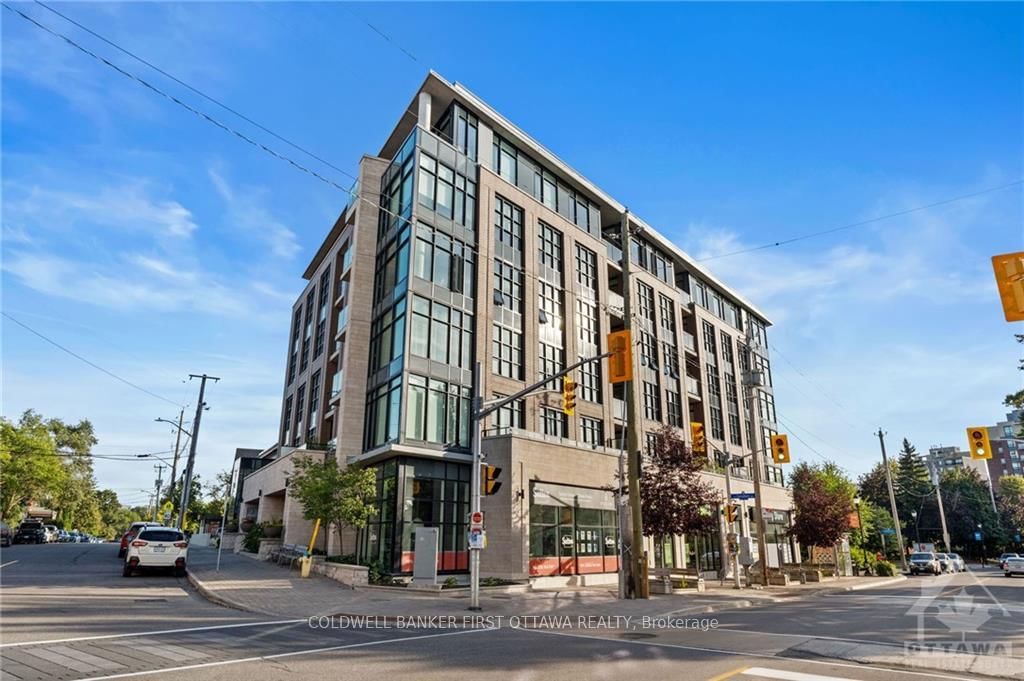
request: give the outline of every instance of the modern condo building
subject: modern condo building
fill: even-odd
[[[639,218],[630,215],[631,243],[619,243],[623,206],[462,86],[430,73],[377,155],[363,157],[351,199],[303,274],[308,284],[293,308],[277,446],[263,452],[268,461],[243,481],[243,516],[285,520],[285,542],[308,542],[309,528],[285,489],[294,456],[333,456],[341,466],[357,463],[377,470],[378,510],[368,527],[345,541],[342,550],[380,561],[396,574],[411,574],[416,528],[439,527],[440,572],[466,572],[470,468],[470,406],[474,364],[480,362],[483,397],[507,396],[575,361],[604,352],[606,334],[623,327],[621,247],[631,248],[635,356],[634,394],[645,442],[665,423],[689,433],[691,422],[702,422],[710,449],[741,456],[762,449],[776,422],[764,314]],[[501,472],[499,491],[483,499],[489,545],[482,555],[483,574],[510,577],[561,577],[597,581],[617,570],[617,516],[612,492],[624,430],[623,389],[610,385],[602,362],[575,371],[578,403],[573,417],[563,413],[558,392],[530,396],[500,411],[484,425],[483,454]],[[706,535],[676,537],[647,545],[652,565],[720,570],[721,531]],[[783,535],[790,525],[790,499],[780,468],[764,464],[764,507],[770,564],[791,559],[794,548]],[[732,468],[733,492],[751,491],[749,458]],[[722,461],[710,455],[706,477],[724,492]],[[742,518],[745,533],[754,511]]]

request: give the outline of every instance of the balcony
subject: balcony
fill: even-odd
[[[349,318],[349,309],[350,308],[346,307],[339,311],[336,333],[336,336],[341,334],[347,326]]]
[[[608,291],[608,312],[619,318],[624,318],[624,300],[623,296],[613,291]]]
[[[625,420],[626,411],[625,410],[625,402],[623,399],[613,398],[612,400],[613,418],[621,420]]]
[[[607,256],[612,263],[621,266],[622,258],[622,251],[616,244],[606,241],[605,243],[607,252]]]
[[[343,371],[339,371],[333,374],[329,401],[333,402],[340,396],[343,379]]]
[[[688,395],[701,400],[700,382],[696,379],[688,376],[686,379],[686,387]]]
[[[686,351],[695,354],[697,353],[695,336],[689,333],[684,331],[683,334],[683,343]]]

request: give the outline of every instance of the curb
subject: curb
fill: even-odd
[[[887,586],[900,583],[908,580],[907,576],[903,575],[898,575],[884,581],[857,585],[852,585],[844,588],[843,591],[849,592],[858,591]]]
[[[217,594],[215,590],[211,589],[190,570],[186,569],[186,577],[188,581],[204,599],[214,604],[235,610],[268,616],[279,616],[271,612],[246,607],[239,603]]]

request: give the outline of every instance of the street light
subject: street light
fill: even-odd
[[[189,438],[193,437],[191,433],[182,427],[184,412],[183,407],[176,422],[159,417],[153,420],[156,422],[168,423],[177,429],[174,451],[173,461],[170,465],[171,469],[170,484],[168,490],[171,491],[175,482],[177,471],[181,439],[182,432]],[[184,483],[181,492],[182,501],[186,496],[186,491]],[[184,500],[180,506],[184,508]]]

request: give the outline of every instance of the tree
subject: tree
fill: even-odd
[[[344,555],[343,544],[343,531],[345,527],[356,529],[364,528],[375,509],[376,490],[377,490],[375,470],[352,465],[342,468],[331,457],[319,462],[308,456],[296,459],[287,490],[302,504],[304,518],[334,525],[338,533],[340,554]]]
[[[695,453],[686,443],[680,430],[666,425],[659,430],[642,468],[640,481],[641,495],[641,510],[645,535],[658,538],[687,533],[700,533],[712,531],[717,523],[713,508],[719,500],[719,494],[711,484],[702,480],[700,474],[707,460],[703,454]]]
[[[933,486],[927,466],[912,444],[905,437],[896,462],[897,472],[894,484],[898,513],[907,533],[913,532],[914,537],[920,536],[922,540],[941,538],[941,528]]]
[[[67,471],[61,460],[55,439],[43,419],[35,411],[27,410],[16,425],[4,418],[0,418],[0,517],[12,523],[19,522],[27,504],[50,495],[63,484],[67,476]]]
[[[834,463],[828,462],[821,465],[797,464],[790,477],[795,515],[793,526],[789,531],[804,547],[819,546],[826,547],[835,545],[850,529],[850,517],[855,511],[853,503],[855,487]]]
[[[201,479],[200,475],[195,474],[192,479],[190,487],[189,503],[186,511],[182,529],[187,529],[191,531],[198,531],[199,519],[203,516],[207,509],[203,496]],[[176,518],[180,506],[181,492],[183,485],[183,476],[168,488],[161,502],[161,512],[168,502],[172,505],[172,518]]]
[[[1024,532],[1024,476],[1018,475],[1004,475],[999,478],[997,499],[1003,525],[1011,535]]]
[[[1002,545],[1005,540],[1004,533],[998,518],[993,511],[989,494],[988,484],[974,468],[961,467],[944,472],[941,479],[941,485],[948,528],[953,546],[958,547],[966,553],[977,553],[980,547],[974,536],[980,523],[986,551],[990,553]]]
[[[881,508],[890,508],[890,503],[887,479],[883,462],[878,462],[872,470],[859,478],[858,484],[859,496],[863,500]],[[898,475],[898,468],[895,461],[889,461],[891,477],[895,480]]]

